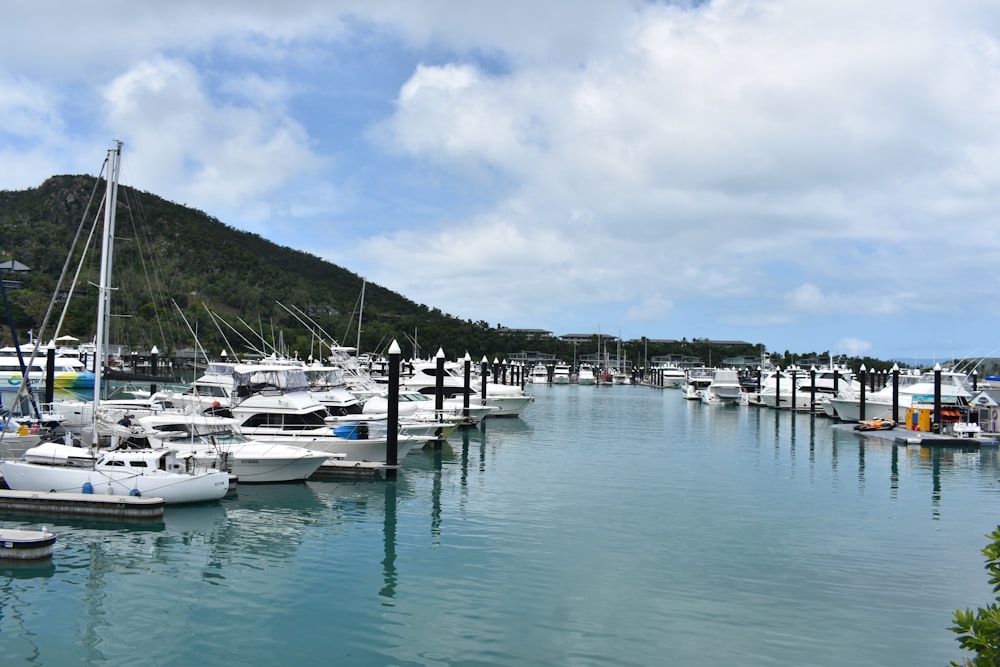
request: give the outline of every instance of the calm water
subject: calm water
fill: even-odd
[[[980,551],[1000,519],[1000,476],[996,453],[896,447],[835,429],[824,419],[751,408],[711,407],[683,400],[677,391],[629,387],[542,386],[521,419],[489,421],[483,429],[455,435],[449,449],[411,453],[397,483],[358,481],[239,487],[239,497],[208,506],[169,508],[162,523],[134,527],[45,520],[60,536],[48,568],[0,568],[0,652],[4,665],[636,665],[942,665],[963,655],[949,628],[953,609],[992,601]],[[0,526],[37,528],[41,522],[0,516]]]

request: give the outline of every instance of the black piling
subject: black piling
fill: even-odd
[[[401,350],[396,340],[393,340],[389,348],[388,381],[388,403],[387,426],[386,455],[386,469],[385,473],[387,479],[395,479],[397,475],[398,459],[399,386]]]

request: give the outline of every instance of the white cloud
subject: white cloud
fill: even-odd
[[[848,337],[838,341],[834,349],[834,354],[844,354],[855,357],[864,355],[870,351],[872,347],[870,342],[852,337]]]
[[[638,321],[652,337],[841,337],[856,329],[949,313],[959,284],[966,302],[994,306],[996,301],[974,266],[999,251],[1000,139],[994,129],[1000,102],[1000,7],[978,0],[941,4],[724,0],[696,4],[634,1],[503,3],[313,1],[204,3],[67,5],[41,1],[16,6],[0,30],[0,133],[3,162],[40,176],[26,184],[9,166],[0,169],[5,182],[22,186],[68,170],[66,153],[99,155],[112,136],[126,140],[126,161],[141,186],[297,248],[305,245],[419,301],[461,316],[557,330],[563,318]],[[333,132],[352,111],[353,135]],[[330,238],[331,251],[315,249],[316,238]]]

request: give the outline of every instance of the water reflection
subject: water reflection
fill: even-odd
[[[382,561],[384,586],[379,592],[380,596],[387,600],[382,603],[388,606],[392,606],[391,602],[395,596],[397,579],[396,562],[396,525],[397,519],[396,512],[397,508],[396,483],[392,481],[386,481],[383,486],[384,496],[385,518],[383,525],[383,546],[384,556]]]

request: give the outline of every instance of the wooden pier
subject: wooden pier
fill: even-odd
[[[106,517],[131,520],[162,519],[164,512],[165,502],[162,498],[133,496],[122,496],[94,494],[20,491],[2,489],[0,493],[0,512],[15,513],[42,514],[70,516]]]
[[[339,481],[347,479],[371,479],[384,478],[388,470],[397,470],[399,466],[389,466],[382,462],[327,460],[308,479],[314,481]]]

